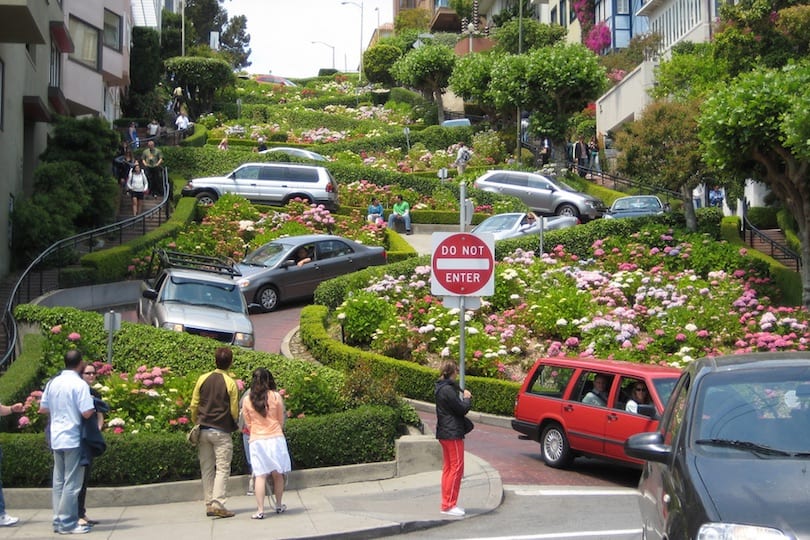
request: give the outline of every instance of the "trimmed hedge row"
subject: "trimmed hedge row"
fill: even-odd
[[[399,416],[392,408],[379,406],[365,406],[351,411],[315,417],[288,420],[285,430],[289,449],[295,469],[303,469],[387,461],[395,458],[395,441]],[[196,479],[200,477],[197,449],[187,443],[185,433],[162,434],[150,433],[111,435],[106,436],[107,450],[103,456],[94,460],[90,478],[91,484],[109,486],[135,485]],[[2,476],[5,487],[47,487],[51,485],[53,464],[52,455],[45,442],[44,433],[24,434],[0,433],[0,444],[5,455],[2,465]],[[249,470],[245,458],[241,434],[237,432],[232,435],[234,443],[231,470],[233,474],[246,474]]]
[[[351,372],[359,362],[364,362],[371,366],[371,371],[375,377],[393,381],[396,391],[400,394],[411,398],[429,402],[434,402],[434,385],[439,376],[437,370],[408,361],[393,359],[376,353],[363,351],[344,344],[330,337],[326,329],[326,325],[329,311],[324,305],[311,305],[302,310],[299,331],[303,342],[314,356],[328,365],[345,372]],[[475,397],[474,407],[476,411],[507,416],[512,415],[515,400],[521,383],[472,376],[465,377],[466,386]]]
[[[296,469],[386,461],[394,458],[396,434],[402,418],[399,411],[385,406],[365,406],[328,415],[289,419],[286,430],[291,455]],[[91,481],[99,485],[129,485],[199,478],[199,465],[195,450],[186,443],[184,433],[149,434],[108,435],[108,449],[104,456],[95,461]],[[171,368],[175,373],[195,374],[211,370],[218,342],[189,334],[168,332],[148,326],[125,323],[115,337],[113,355],[116,370],[132,371],[142,364]],[[48,486],[51,478],[52,460],[44,442],[44,434],[15,434],[8,418],[4,418],[4,430],[13,432],[0,434],[0,443],[6,456],[2,464],[2,477],[6,486],[25,487]],[[103,315],[69,308],[48,308],[32,305],[20,305],[14,313],[20,322],[42,325],[46,330],[57,323],[80,333],[89,358],[104,347]],[[271,370],[280,385],[295,378],[315,373],[333,387],[342,387],[344,374],[331,368],[272,354],[234,348],[233,374],[247,380],[254,367],[263,366]],[[27,334],[24,339],[23,352],[0,380],[0,402],[11,403],[25,400],[29,391],[38,387],[44,377],[47,366],[42,363],[44,337],[39,334]],[[232,471],[247,472],[240,435],[236,432]]]

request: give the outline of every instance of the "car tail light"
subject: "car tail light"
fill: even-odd
[[[383,257],[385,262],[387,263],[387,251],[384,250],[383,253]]]
[[[331,182],[327,184],[326,188],[326,192],[331,193],[334,191],[335,191],[333,184]]]

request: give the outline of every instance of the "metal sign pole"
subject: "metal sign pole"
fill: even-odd
[[[465,306],[465,296],[459,296],[459,329],[460,333],[459,346],[459,384],[462,391],[465,387],[465,361],[466,357]],[[466,218],[465,214],[466,208],[465,202],[466,196],[466,182],[461,181],[459,185],[460,191],[460,232],[465,232],[465,228]]]

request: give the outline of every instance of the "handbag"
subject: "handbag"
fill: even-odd
[[[473,422],[468,418],[466,416],[463,418],[464,424],[464,433],[465,435],[472,431],[473,430],[475,426]]]
[[[192,429],[188,432],[187,437],[188,442],[193,446],[197,446],[199,442],[200,436],[200,431],[201,427],[199,424],[195,424]]]

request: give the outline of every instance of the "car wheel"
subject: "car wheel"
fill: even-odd
[[[580,215],[578,211],[575,206],[568,204],[563,204],[557,208],[556,215],[563,216],[567,216],[572,217],[579,218]]]
[[[257,292],[256,299],[257,303],[261,305],[264,310],[268,312],[275,310],[278,306],[279,300],[279,295],[277,289],[272,286],[264,286]]]
[[[214,193],[210,192],[202,192],[196,196],[197,202],[200,205],[207,206],[211,206],[217,201],[217,197]]]
[[[552,423],[546,427],[543,431],[541,439],[541,446],[542,458],[547,465],[556,468],[564,468],[570,465],[573,457],[567,437],[562,427],[556,423]]]

